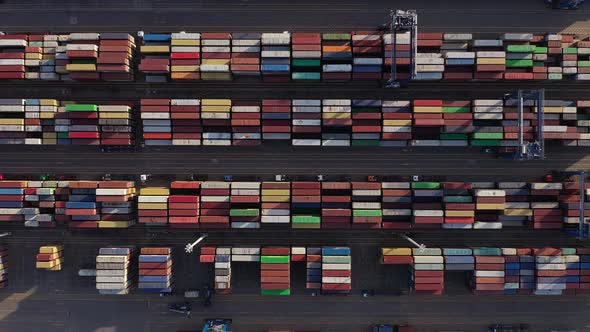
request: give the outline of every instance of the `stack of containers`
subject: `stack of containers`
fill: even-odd
[[[321,286],[322,294],[347,294],[351,292],[351,272],[352,268],[351,251],[349,247],[323,247],[321,252],[322,254],[321,261],[322,259],[322,284]]]
[[[135,206],[134,202],[136,194],[136,190],[132,181],[100,181],[96,190],[96,201],[100,206],[100,219],[98,223],[98,228],[128,228],[135,223]]]
[[[443,131],[440,135],[441,143],[442,146],[468,146],[468,135],[473,129],[473,116],[470,101],[444,101],[443,103],[442,113],[443,112],[444,127]]]
[[[444,288],[444,260],[442,254],[442,250],[438,248],[429,248],[427,249],[412,249],[414,264],[410,268],[410,288],[415,294],[434,295],[442,295]]]
[[[533,254],[535,255],[536,269],[536,282],[535,295],[561,295],[566,288],[567,276],[567,269],[565,260],[562,254],[562,249],[554,248],[541,248],[539,249],[533,249]]]
[[[0,288],[4,288],[8,286],[8,249],[4,246],[0,247]]]
[[[395,264],[412,265],[414,262],[411,248],[381,248],[381,253],[380,262],[383,264]]]
[[[231,145],[231,112],[232,101],[229,99],[202,99],[201,104],[201,115],[203,130],[203,145],[218,145],[227,146]]]
[[[583,40],[579,40],[576,42],[578,59],[577,59],[578,73],[575,78],[577,80],[590,80],[590,55],[589,57],[590,51],[590,40],[587,38]]]
[[[201,184],[201,198],[200,223],[203,228],[230,228],[230,183],[224,182],[208,181]]]
[[[502,125],[503,115],[504,109],[502,100],[473,100],[473,120],[474,118],[473,126],[474,126],[470,144],[473,146],[498,146],[502,145],[502,139],[510,139],[511,135],[503,136],[504,129]]]
[[[230,70],[231,54],[231,33],[201,33],[201,55],[202,59],[200,68],[201,72],[201,79],[206,80],[232,80],[232,75]]]
[[[146,292],[171,293],[174,282],[172,274],[172,247],[157,247],[155,248],[141,248],[139,259],[139,277],[138,288]]]
[[[498,221],[501,222],[503,227],[510,226],[508,227],[517,226],[517,227],[526,225],[532,216],[529,199],[530,191],[528,188],[527,183],[523,182],[498,182],[498,188],[504,190],[506,194],[506,200],[504,212],[499,217]]]
[[[238,146],[251,146],[260,145],[262,141],[261,124],[261,107],[259,102],[243,102],[237,101],[232,104],[231,113],[232,139],[232,144]]]
[[[321,290],[322,284],[322,249],[317,247],[308,247],[306,251],[306,289],[312,291],[317,291]],[[293,255],[291,260],[294,260]]]
[[[412,190],[410,190],[410,183],[406,182],[384,182],[381,184],[382,188],[382,205],[383,223],[382,227],[386,229],[408,229],[412,227]]]
[[[473,254],[475,257],[475,269],[472,281],[472,288],[475,295],[499,295],[504,293],[505,275],[505,259],[502,255],[502,248],[473,248]]]
[[[521,269],[520,259],[517,253],[517,249],[513,248],[502,248],[502,253],[504,257],[505,261],[504,276],[504,294],[508,294],[513,295],[518,294],[520,286],[520,267]]]
[[[291,76],[290,74],[291,60],[291,37],[290,33],[263,33],[261,37],[262,48],[261,55],[261,67],[264,81],[271,82],[288,82]]]
[[[590,288],[590,248],[576,248],[576,252],[579,257],[580,264],[579,269],[580,280],[579,285],[579,289],[576,291],[582,293],[587,293]]]
[[[127,105],[98,105],[98,124],[100,127],[100,145],[110,145],[129,146],[134,145],[133,130],[134,128],[132,119],[131,107]]]
[[[577,248],[562,248],[562,253],[565,261],[566,267],[566,289],[564,293],[568,295],[573,295],[579,290],[581,277],[580,276],[580,257],[577,252]]]
[[[322,33],[322,73],[323,71],[322,77],[324,81],[344,81],[352,79],[352,67],[353,59],[352,55],[351,38],[350,33]]]
[[[576,126],[581,133],[580,135],[580,139],[576,142],[578,146],[590,146],[590,135],[588,134],[590,131],[590,100],[578,100],[576,105],[577,107],[576,122]]]
[[[171,227],[194,228],[198,227],[200,210],[200,196],[201,182],[195,181],[172,181],[170,189],[170,194],[168,198],[168,221]]]
[[[351,207],[351,184],[348,182],[322,182],[321,185],[321,210],[322,228],[350,228],[352,212]]]
[[[413,211],[413,219],[414,227],[441,227],[444,221],[443,198],[443,191],[439,182],[412,182],[411,187],[412,187],[413,201],[412,207]]]
[[[141,99],[140,106],[140,116],[142,120],[143,139],[143,143],[148,146],[153,146],[172,145],[172,130],[170,116],[170,99]]]
[[[201,263],[214,263],[215,261],[216,247],[214,246],[204,246],[200,248],[199,261]]]
[[[231,284],[231,247],[217,247],[214,252],[215,254],[214,258],[215,268],[214,274],[215,276],[215,289],[217,293],[222,294],[230,294],[232,289]]]
[[[502,214],[505,208],[506,194],[504,190],[484,189],[475,189],[476,203],[476,208],[474,228],[481,229],[502,229],[502,224],[499,220],[499,215]],[[494,188],[493,184],[489,187]]]
[[[234,247],[233,246],[231,254],[232,254],[231,259],[232,262],[260,262],[260,255],[261,251],[260,247],[242,247],[238,248]]]
[[[519,271],[519,294],[530,294],[535,288],[535,276],[536,266],[535,259],[533,255],[532,249],[524,248],[518,248],[517,252],[519,259],[520,270]]]
[[[66,46],[66,55],[69,60],[66,66],[70,78],[74,80],[100,80],[100,74],[97,70],[99,33],[71,33],[69,36],[69,42]]]
[[[59,45],[56,49],[56,55],[55,53],[56,61],[56,72],[60,74],[60,80],[71,80],[68,69],[67,71],[67,66],[70,62],[69,58],[67,54],[67,44],[71,41],[69,33],[68,35],[59,35],[58,37]]]
[[[353,80],[380,80],[382,75],[381,73],[383,64],[383,46],[381,33],[368,31],[369,32],[354,32],[352,36],[353,68]]]
[[[134,285],[137,270],[132,264],[136,253],[134,248],[130,246],[128,247],[104,247],[99,249],[99,254],[96,258],[96,286],[100,294],[120,295],[124,295],[128,294]]]
[[[43,36],[41,35],[29,35],[28,39],[29,39],[28,45],[25,49],[25,79],[40,79],[40,72],[39,70],[43,56],[42,52]]]
[[[292,79],[305,81],[314,80],[320,80],[321,76],[321,60],[322,54],[321,37],[319,33],[294,33],[292,36]]]
[[[70,192],[69,187],[69,181],[58,181],[56,185],[57,187],[54,193],[56,202],[55,203],[54,217],[55,221],[61,224],[67,223],[68,225],[72,218],[66,214],[66,205]]]
[[[292,182],[291,199],[291,224],[292,228],[320,229],[321,227],[322,210],[321,205],[321,182]]]
[[[139,66],[140,71],[145,74],[145,78],[147,82],[166,82],[169,74],[171,72],[170,59],[171,49],[170,45],[171,41],[171,34],[144,34],[142,40],[142,44],[140,48],[140,52],[142,57]]]
[[[39,248],[39,252],[36,256],[36,269],[45,269],[49,271],[60,271],[62,268],[62,263],[64,262],[63,255],[63,245],[55,245],[51,246],[43,246]]]
[[[576,231],[579,229],[580,213],[580,184],[575,182],[563,182],[563,188],[559,197],[560,207],[563,211],[564,215],[563,220],[563,227],[572,231]],[[584,203],[585,217],[586,213],[590,214],[590,205],[586,199]],[[585,218],[586,222],[589,219]]]
[[[71,217],[68,227],[77,228],[98,228],[98,223],[100,219],[100,215],[96,201],[96,190],[98,187],[98,181],[70,181],[69,186],[70,192],[65,205],[65,214]]]
[[[292,139],[292,145],[297,146],[320,146],[322,142],[322,113],[321,100],[302,100],[294,99],[292,102],[292,125],[291,130],[293,134]]]
[[[146,187],[140,189],[138,199],[138,222],[147,224],[148,225],[166,225],[168,222],[168,203],[170,192],[169,188],[159,187]]]
[[[445,122],[443,118],[443,100],[413,100],[413,122],[414,126],[412,129],[414,138],[411,143],[414,146],[440,146],[441,128]]]
[[[280,140],[291,142],[291,100],[266,99],[262,101],[262,126],[263,140],[268,141]]]
[[[442,45],[443,54],[445,59],[445,65],[444,80],[469,80],[473,79],[473,67],[475,63],[475,52],[469,52],[467,50],[472,39],[472,34],[445,33],[443,36],[444,41]]]
[[[506,71],[504,74],[504,79],[511,80],[511,79],[522,80],[526,80],[533,79],[533,74],[532,70],[533,66],[533,53],[536,47],[530,44],[531,40],[533,40],[533,35],[526,33],[506,33],[500,36],[504,43],[506,54]]]
[[[26,99],[2,99],[0,102],[0,144],[27,144],[27,133],[25,132],[29,127],[25,125],[29,120],[25,111],[25,107]]]
[[[383,119],[380,146],[393,147],[405,147],[412,138],[412,110],[410,105],[410,101],[396,100],[390,100],[382,102],[382,115]]]
[[[504,119],[505,120],[498,124],[502,125],[504,132],[504,141],[500,142],[505,146],[516,146],[518,142],[518,121],[517,99],[509,99],[504,102],[505,106],[503,110]],[[533,139],[533,122],[536,117],[533,113],[534,100],[525,100],[523,106],[523,140],[528,141]]]
[[[58,183],[55,181],[28,181],[28,190],[25,190],[25,201],[28,202],[27,206],[37,208],[39,209],[38,213],[34,213],[25,216],[25,227],[55,227],[56,203],[56,192]],[[7,205],[5,201],[4,205]],[[34,212],[38,211],[30,211]]]
[[[473,201],[473,197],[470,191],[472,187],[471,183],[461,182],[443,182],[444,221],[443,228],[454,229],[471,229],[475,221],[475,205]]]
[[[170,102],[170,116],[171,120],[167,122],[172,125],[172,145],[179,146],[196,146],[201,145],[202,132],[200,99],[172,99]]]
[[[131,81],[134,79],[133,68],[133,58],[135,47],[135,40],[129,33],[101,33],[99,39],[97,65],[97,70],[100,74],[100,79],[107,81]]]
[[[324,99],[322,102],[323,105],[322,110],[322,146],[350,146],[352,126],[351,105],[351,100],[347,99]]]
[[[290,295],[290,261],[291,249],[288,247],[279,247],[275,248],[262,248],[261,253],[261,295]],[[270,271],[280,271],[271,274],[274,276],[267,276]]]
[[[411,36],[409,31],[402,33],[397,33],[396,42],[396,57],[397,77],[401,80],[407,79],[410,77],[411,51]],[[391,67],[393,64],[392,60],[393,46],[393,42],[392,33],[383,35],[385,64],[384,68],[383,77],[384,80],[389,80],[391,76]]]
[[[354,146],[379,146],[382,128],[382,123],[381,100],[367,99],[356,100],[352,100],[352,140],[351,144]]]
[[[57,100],[51,99],[43,99],[39,100],[39,105],[40,105],[38,114],[41,121],[42,139],[42,144],[55,145],[57,144],[57,134],[55,130],[56,121],[55,119],[58,108]],[[27,117],[35,118],[37,115],[36,111],[37,109],[35,106],[29,113],[29,109],[30,108],[26,107]],[[34,129],[36,127],[33,125]]]
[[[56,71],[58,64],[58,60],[56,57],[57,49],[59,46],[58,35],[43,35],[41,46],[42,48],[42,60],[40,61],[39,74],[39,78],[42,80],[59,80],[60,78],[59,74]]]
[[[170,42],[171,46],[170,60],[171,64],[170,68],[171,74],[170,76],[172,80],[197,80],[201,79],[200,71],[201,57],[201,48],[200,33],[191,33],[181,32],[179,33],[172,33]]]
[[[261,188],[261,224],[289,224],[290,222],[291,182],[263,182]]]
[[[441,80],[443,77],[443,73],[445,70],[445,60],[441,52],[441,48],[443,43],[443,33],[418,33],[417,42],[418,52],[415,59],[416,63],[416,77],[413,79],[420,80]]]
[[[98,107],[94,104],[66,104],[65,109],[69,122],[66,134],[65,132],[61,138],[59,133],[57,138],[69,139],[69,144],[76,145],[100,145],[100,135],[98,125]]]
[[[258,33],[233,33],[232,36],[231,63],[231,71],[236,77],[243,76],[260,76],[261,72],[260,73],[261,35]]]
[[[260,223],[261,219],[260,212],[260,206],[261,182],[231,182],[230,212],[231,228],[260,228]]]
[[[25,51],[27,47],[28,36],[24,34],[14,35],[10,34],[0,36],[0,79],[25,79]]]
[[[546,57],[545,59],[548,63],[548,70],[550,79],[562,80],[568,71],[574,70],[574,75],[576,70],[575,54],[574,50],[574,62],[567,61],[565,51],[567,48],[567,44],[562,43],[561,35],[549,34],[547,37],[547,48],[545,48]],[[536,36],[534,36],[532,42],[536,41]],[[540,35],[539,38],[543,38]]]
[[[546,38],[539,36],[535,36],[531,42],[535,45],[532,58],[533,62],[533,79],[538,80],[547,80],[549,77],[549,67],[553,65],[558,65],[557,57],[548,54],[550,49],[547,46],[556,41],[560,47],[561,41],[561,36],[557,35],[547,35]],[[551,79],[562,79],[562,74],[561,73],[551,74]],[[574,54],[574,65],[575,67],[575,61],[576,57]],[[559,54],[561,50],[559,46]]]
[[[474,77],[476,79],[488,79],[499,80],[503,79],[503,74],[506,69],[506,53],[503,47],[503,40],[497,39],[477,39],[473,41],[472,48],[476,55],[476,71]]]
[[[381,183],[363,182],[352,182],[352,228],[366,228],[377,229],[382,227],[382,207],[381,203],[382,199]]]
[[[531,192],[532,198],[531,207],[533,210],[533,229],[558,229],[562,228],[563,218],[563,212],[559,205],[559,196],[563,187],[563,183],[531,183]]]
[[[445,270],[450,271],[473,271],[475,267],[475,261],[473,255],[472,249],[466,248],[444,248],[443,251],[444,258]]]
[[[306,260],[306,247],[291,247],[291,261],[294,262],[305,262]]]

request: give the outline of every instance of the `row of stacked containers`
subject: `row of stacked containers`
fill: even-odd
[[[148,82],[162,82],[170,80],[230,80],[241,76],[259,77],[268,82],[311,81],[381,80],[389,78],[392,64],[392,35],[369,31],[357,31],[338,33],[191,33],[141,34],[136,47],[136,38],[126,33],[15,34],[0,35],[0,79],[25,80],[133,81],[136,66]],[[436,33],[418,33],[417,40],[416,68],[418,80],[470,80],[474,79],[493,80],[558,80],[565,79],[590,80],[590,40],[583,36],[552,34],[540,35],[524,33],[506,33],[493,38],[476,36],[472,34]],[[409,33],[397,34],[396,50],[399,78],[407,78],[410,72],[411,42]]]
[[[379,146],[392,147],[415,146],[488,146],[513,147],[518,143],[517,105],[514,99],[443,100],[439,99],[419,100],[342,99],[246,100],[213,99],[141,99],[139,109],[141,124],[141,141],[147,146],[251,146],[271,142],[286,142],[295,146]],[[134,102],[80,103],[50,99],[0,99],[0,144],[135,146],[138,127],[134,125]],[[590,146],[590,100],[546,100],[544,108],[544,138],[568,146]],[[524,108],[524,140],[533,140],[537,129],[536,106],[531,102],[526,102]]]
[[[138,223],[150,226],[253,229],[275,225],[307,229],[349,228],[382,229],[437,228],[452,229],[500,229],[506,227],[525,227],[535,229],[577,229],[579,222],[579,183],[473,182],[324,182],[304,181],[282,182],[262,182],[174,181],[165,187],[144,187],[137,190],[133,181],[54,181],[0,180],[0,221],[21,223],[29,227],[54,227],[60,223],[75,228],[126,228]],[[585,203],[586,215],[590,215],[590,203]]]
[[[483,295],[512,294],[556,295],[569,294],[586,294],[590,289],[590,250],[586,248],[429,248],[423,249],[401,248],[381,248],[380,263],[385,264],[409,265],[409,289],[416,294],[442,295],[444,291],[445,273],[468,272],[466,284],[474,294]]]

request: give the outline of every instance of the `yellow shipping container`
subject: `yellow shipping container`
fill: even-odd
[[[36,264],[36,268],[41,269],[49,269],[55,266],[56,264],[56,262],[55,261],[39,262],[37,260]]]
[[[24,125],[24,119],[0,119],[0,125]]]
[[[325,119],[349,119],[351,118],[351,114],[349,113],[323,113],[322,117]]]
[[[213,105],[202,105],[201,107],[201,111],[204,112],[230,112],[231,110],[231,106]]]
[[[406,120],[383,120],[383,125],[386,126],[408,126],[412,124],[412,120],[410,119]]]
[[[130,119],[131,117],[129,113],[119,112],[99,112],[99,118],[106,119]]]
[[[411,256],[412,252],[411,248],[382,248],[381,251],[382,255],[387,256]]]
[[[98,228],[127,228],[133,223],[130,221],[104,221],[102,220],[98,222]]]
[[[48,269],[50,271],[57,271],[61,270],[61,264],[57,265],[53,267]]]
[[[41,106],[58,106],[58,103],[56,99],[40,99],[39,101]]]
[[[55,117],[55,112],[40,112],[40,118],[43,119],[51,119]]]
[[[63,245],[56,245],[54,246],[43,246],[39,248],[39,253],[47,254],[56,253],[62,250],[63,250]]]
[[[168,207],[167,203],[138,203],[138,209],[153,210],[166,210]]]
[[[533,214],[532,210],[530,209],[505,209],[503,214],[509,216],[532,216]]]
[[[289,202],[290,200],[290,196],[262,196],[262,202]]]
[[[56,145],[57,143],[57,139],[46,139],[44,138],[42,143],[45,145]]]
[[[502,210],[505,208],[505,204],[503,203],[493,204],[489,203],[491,204],[478,203],[477,205],[476,203],[476,209],[479,210]]]
[[[442,107],[426,106],[414,106],[413,108],[413,112],[418,113],[441,113],[443,112],[443,108]]]
[[[42,58],[42,54],[40,53],[26,53],[25,55],[25,59],[30,60],[41,60]]]
[[[201,61],[201,65],[229,65],[230,63],[230,59],[202,59]]]
[[[445,216],[450,217],[472,217],[476,214],[475,213],[474,211],[462,211],[450,210],[446,210],[445,212]]]
[[[262,189],[262,196],[289,196],[290,194],[290,190],[288,189]]]
[[[504,65],[505,63],[505,59],[503,58],[477,58],[476,63],[476,64],[487,65]]]
[[[90,72],[92,71],[96,71],[96,65],[94,64],[67,64],[66,66],[66,70],[69,71],[86,71]]]
[[[231,106],[232,104],[232,100],[230,99],[202,99],[201,101],[201,105],[218,105]]]
[[[164,187],[146,187],[140,189],[140,195],[145,195],[164,196],[169,195],[169,189]]]
[[[170,50],[169,46],[165,45],[144,45],[140,47],[141,53],[168,53],[171,51]]]
[[[559,106],[544,106],[543,109],[544,109],[544,113],[563,113],[564,109],[563,107]],[[537,107],[534,107],[533,109],[536,114],[537,111]]]
[[[171,42],[171,46],[200,46],[200,40],[184,39],[172,39]]]
[[[174,65],[176,66],[171,66],[171,71],[174,72],[198,72],[200,68],[200,66],[198,65]]]

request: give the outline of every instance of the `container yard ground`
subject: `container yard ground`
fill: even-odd
[[[211,307],[203,308],[198,300],[194,303],[191,318],[168,313],[167,304],[183,300],[178,296],[161,298],[154,294],[145,295],[137,291],[128,296],[100,296],[94,288],[93,278],[77,277],[77,267],[92,264],[99,248],[105,244],[135,243],[139,246],[156,243],[153,239],[137,241],[109,238],[101,243],[80,237],[66,237],[66,264],[61,272],[37,271],[32,263],[39,246],[54,242],[45,234],[37,234],[37,238],[22,239],[22,232],[17,231],[12,239],[8,239],[11,256],[11,278],[9,287],[0,294],[0,330],[7,331],[170,331],[196,327],[204,318],[232,316],[235,331],[257,332],[272,327],[308,329],[331,328],[325,331],[355,332],[367,331],[370,324],[386,322],[395,323],[412,323],[425,332],[438,330],[483,331],[486,325],[495,322],[530,322],[535,331],[547,331],[551,328],[569,328],[590,332],[589,323],[584,309],[589,304],[590,296],[472,296],[467,290],[461,273],[444,276],[451,278],[445,282],[447,295],[440,297],[393,295],[407,283],[408,267],[380,265],[377,258],[379,244],[352,244],[353,270],[353,293],[347,296],[316,296],[303,295],[304,271],[303,267],[305,263],[292,263],[294,270],[292,276],[294,295],[286,297],[263,297],[259,295],[259,263],[233,264],[233,295],[215,295]],[[187,255],[182,250],[182,241],[175,241],[174,268],[179,294],[185,289],[193,289],[212,279],[213,270],[210,266],[197,263],[198,254]],[[375,297],[361,298],[361,289],[375,288]],[[560,319],[547,319],[548,314],[554,315]],[[171,243],[161,238],[157,243]],[[394,240],[387,242],[403,245]]]
[[[78,6],[77,1],[41,0],[5,0],[2,5],[2,11],[10,14],[3,18],[3,29],[10,31],[122,31],[130,29],[154,32],[184,29],[203,32],[208,31],[314,31],[319,29],[342,30],[362,30],[373,29],[384,22],[388,11],[395,3],[383,0],[373,1],[320,1],[302,0],[294,2],[285,2],[268,0],[234,1],[229,0],[219,1],[154,1],[150,0],[120,1],[88,1]],[[416,0],[406,4],[399,4],[400,9],[416,9],[419,14],[419,28],[432,31],[475,32],[496,32],[500,30],[535,32],[558,31],[566,29],[583,32],[589,30],[587,8],[576,11],[556,11],[545,8],[543,1],[533,0],[470,1],[466,0],[447,2],[435,0]]]

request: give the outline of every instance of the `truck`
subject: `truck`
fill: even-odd
[[[207,319],[202,330],[202,332],[228,332],[229,330],[229,326],[231,325],[232,321],[231,319],[222,319],[216,318],[214,319]]]

